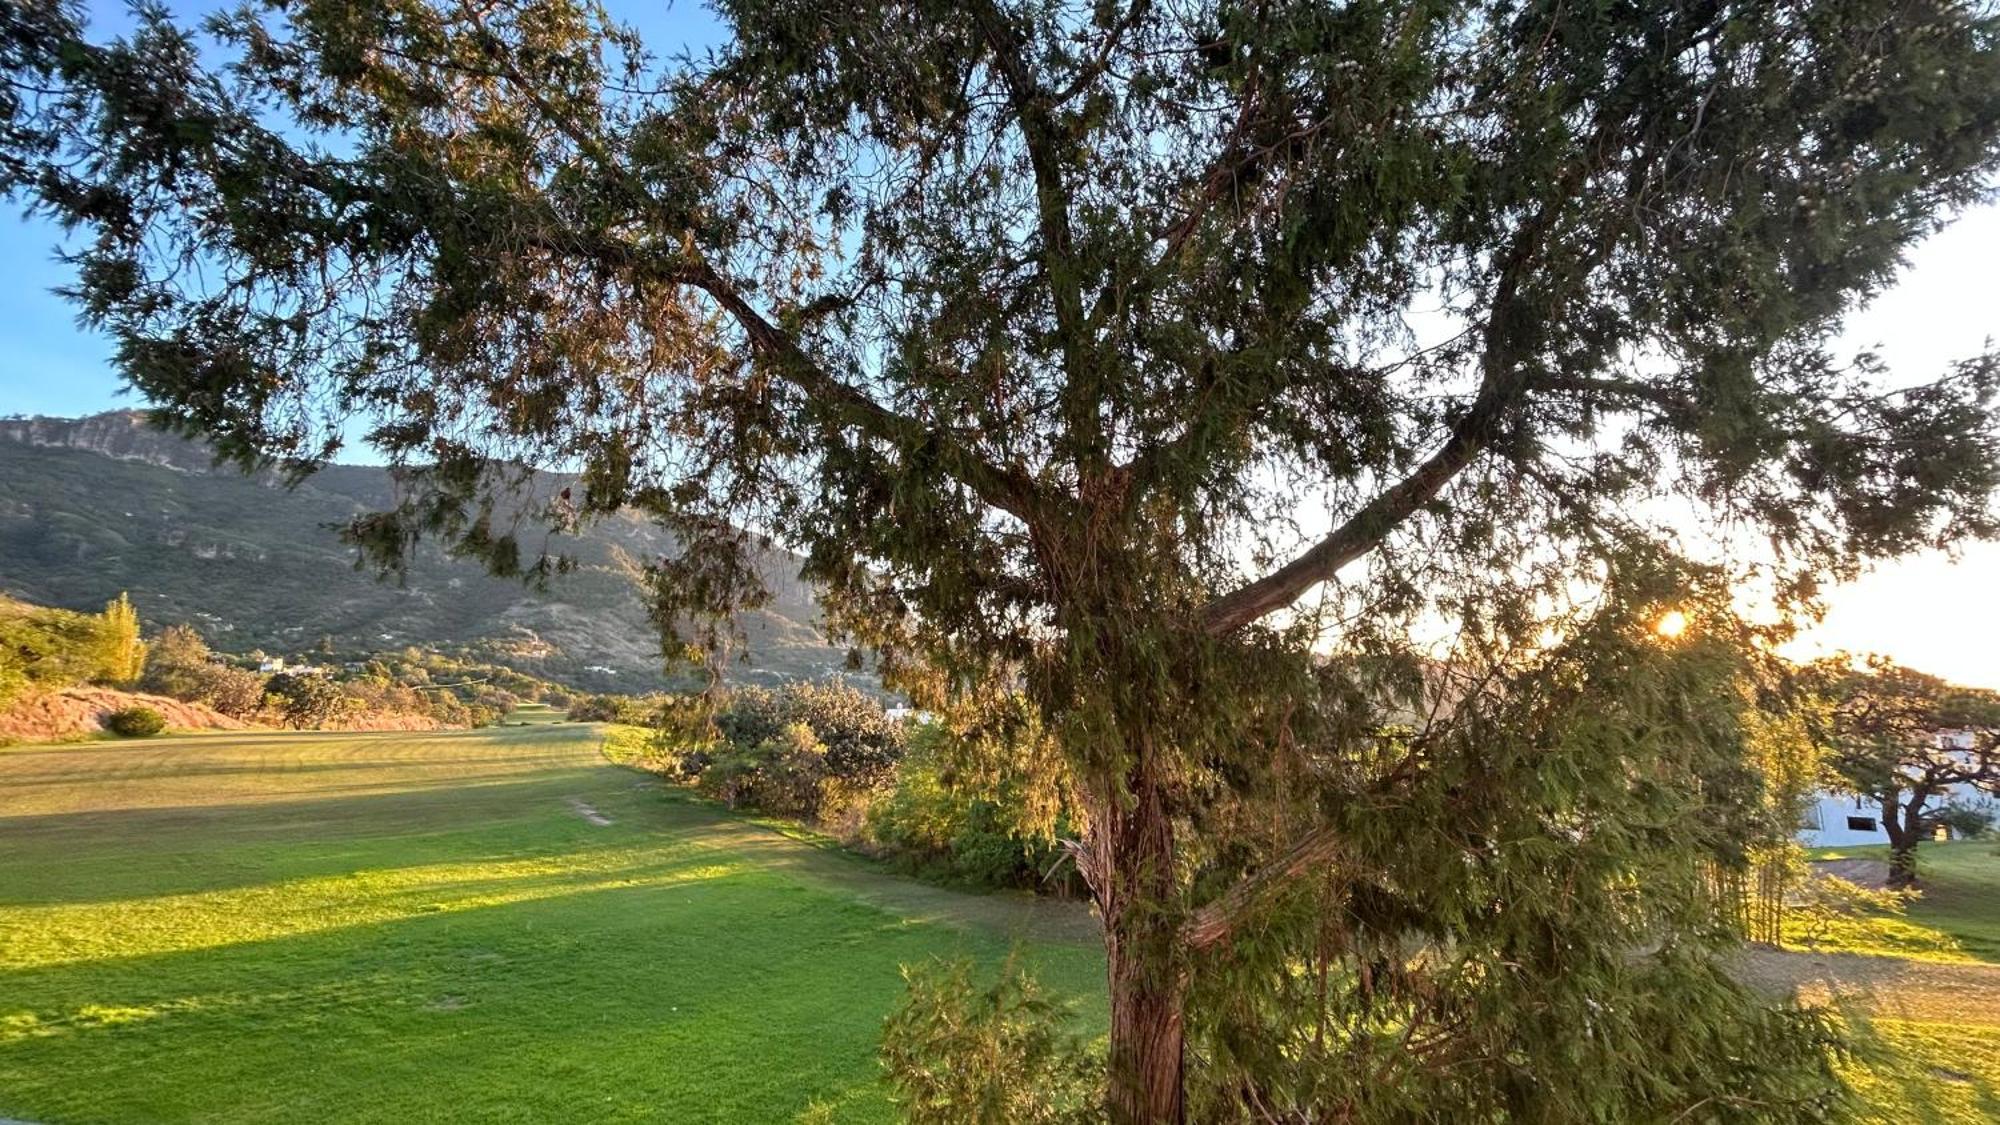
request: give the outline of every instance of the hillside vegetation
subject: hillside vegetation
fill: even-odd
[[[355,556],[334,530],[358,515],[394,504],[396,483],[386,469],[332,465],[289,490],[273,473],[249,476],[213,465],[207,449],[146,427],[142,414],[126,411],[78,419],[0,419],[0,589],[29,600],[70,608],[94,608],[128,588],[147,622],[189,621],[220,649],[296,652],[324,642],[345,651],[409,646],[457,651],[593,690],[644,690],[661,685],[657,640],[641,600],[640,569],[645,561],[675,551],[672,538],[637,516],[615,515],[577,537],[547,537],[527,522],[519,530],[523,552],[549,551],[575,557],[577,569],[552,577],[545,593],[487,575],[479,564],[431,550],[418,551],[405,581],[385,581],[355,568]],[[748,637],[748,660],[733,667],[731,676],[750,682],[827,674],[845,658],[818,632],[818,609],[793,556],[773,550],[763,557],[773,602],[738,619]],[[537,493],[545,499],[566,485],[566,477],[536,477]]]

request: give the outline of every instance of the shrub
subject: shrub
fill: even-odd
[[[904,1002],[886,1021],[881,1059],[907,1121],[920,1125],[1040,1123],[1044,1125],[1098,1120],[1101,1101],[1101,1064],[1067,1028],[1073,1017],[1065,1007],[1046,997],[1036,980],[1010,957],[993,986],[980,990],[973,985],[971,964],[964,960],[903,969],[909,991]]]
[[[1941,810],[1936,818],[1936,823],[1949,829],[1953,837],[1963,839],[1981,839],[1993,830],[1995,818],[1993,812],[1987,808],[1960,803],[1952,803]]]
[[[220,713],[237,719],[247,719],[256,715],[263,706],[265,681],[263,677],[250,670],[223,666],[213,666],[209,671],[203,689],[197,701],[204,703]]]
[[[166,728],[166,719],[156,710],[143,706],[133,706],[111,712],[103,719],[103,725],[112,732],[123,737],[149,737],[160,733]]]
[[[796,722],[748,749],[732,746],[719,753],[700,775],[699,789],[735,808],[745,808],[806,820],[818,819],[824,795],[822,785],[828,776],[828,750],[805,724]]]
[[[295,729],[312,729],[325,727],[345,706],[345,698],[339,688],[322,676],[306,674],[279,673],[268,680],[265,689],[272,702],[281,712],[285,724]]]
[[[825,749],[827,775],[853,786],[872,787],[886,782],[905,753],[903,726],[889,719],[880,701],[842,682],[796,682],[777,689],[746,688],[736,691],[714,721],[722,738],[738,749],[755,747],[781,735],[789,726],[804,725]]]
[[[910,740],[910,752],[897,771],[894,786],[869,807],[864,837],[871,846],[923,874],[985,889],[1009,887],[1049,889],[1044,879],[1063,856],[1056,838],[1070,833],[1066,819],[1058,815],[1052,830],[1036,822],[1017,786],[994,778],[971,782],[947,768],[947,734],[935,725],[925,725]],[[1056,888],[1067,891],[1079,889],[1072,872],[1056,882]]]
[[[56,689],[91,680],[123,682],[144,650],[126,630],[136,628],[136,619],[128,616],[129,604],[115,601],[103,616],[37,606],[0,597],[0,709],[29,688]]]
[[[147,650],[145,668],[138,685],[144,690],[184,701],[206,705],[223,714],[239,719],[252,717],[263,706],[264,679],[253,672],[214,663],[208,646],[197,632],[182,624],[164,629]]]
[[[578,722],[611,722],[620,721],[620,698],[613,695],[590,695],[573,700],[569,708],[568,719]]]

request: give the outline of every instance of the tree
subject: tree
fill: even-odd
[[[207,672],[213,667],[210,648],[198,632],[187,625],[172,625],[162,630],[148,646],[144,670],[138,685],[144,690],[177,698],[193,700],[201,698],[207,687]]]
[[[1758,797],[1739,722],[1753,647],[1723,588],[1754,575],[1791,607],[1869,558],[1996,531],[1995,355],[1913,382],[1831,349],[1844,314],[1892,280],[1904,249],[1980,196],[2000,157],[2000,53],[1992,14],[1947,0],[1191,4],[1019,2],[722,5],[730,40],[711,55],[663,62],[587,0],[512,0],[480,5],[279,0],[207,23],[208,45],[150,9],[126,41],[92,41],[73,6],[38,0],[0,13],[0,187],[80,233],[73,298],[164,422],[209,437],[226,457],[310,472],[359,418],[402,474],[403,501],[348,529],[370,560],[392,567],[424,536],[538,581],[563,569],[518,532],[634,508],[675,532],[681,552],[648,565],[666,652],[702,660],[728,650],[730,615],[769,596],[749,546],[769,536],[804,554],[833,628],[873,654],[883,679],[968,733],[1011,722],[993,701],[1019,693],[1055,751],[1036,768],[1088,822],[1072,850],[1101,912],[1109,971],[1108,1114],[1120,1122],[1349,1116],[1590,1118],[1818,1114],[1831,1083],[1812,1016],[1768,1010],[1729,981],[1699,869],[1745,862]],[[1683,507],[1771,546],[1770,558],[1733,557],[1659,512]],[[1646,625],[1669,606],[1693,624],[1669,642]]]
[[[265,692],[275,702],[286,725],[299,730],[325,728],[343,709],[345,698],[338,688],[324,676],[309,674],[277,673],[266,682]]]
[[[138,683],[143,690],[206,705],[223,714],[244,720],[253,716],[264,705],[265,679],[250,671],[217,663],[203,637],[187,625],[172,625],[161,631],[147,648],[144,673]]]
[[[1917,848],[1941,826],[1966,823],[1968,811],[1948,799],[1954,787],[1969,786],[2000,797],[2000,693],[1962,687],[1874,656],[1858,669],[1840,659],[1823,662],[1816,669],[1829,703],[1821,728],[1828,767],[1840,786],[1876,802],[1891,851],[1891,888],[1913,887],[1918,879]]]
[[[141,626],[138,616],[127,595],[122,592],[118,598],[107,604],[98,624],[98,678],[113,684],[129,684],[139,679],[146,665],[146,646],[141,637]]]

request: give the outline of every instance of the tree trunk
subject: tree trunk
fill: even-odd
[[[1175,899],[1172,822],[1146,754],[1130,775],[1131,805],[1121,809],[1113,798],[1100,821],[1105,865],[1099,897],[1104,923],[1110,1008],[1107,1110],[1115,1125],[1177,1125],[1185,1119],[1183,1068],[1185,977],[1172,903]]]
[[[1893,795],[1882,800],[1882,823],[1889,840],[1890,864],[1887,884],[1890,889],[1907,889],[1916,886],[1916,852],[1918,841],[1916,818],[1913,814],[1906,823],[1903,810]]]
[[[1184,990],[1179,980],[1158,981],[1149,978],[1151,960],[1118,951],[1116,937],[1106,943],[1112,951],[1109,968],[1111,1012],[1108,1105],[1110,1119],[1118,1125],[1177,1125],[1184,1120],[1183,1058],[1183,1016]]]

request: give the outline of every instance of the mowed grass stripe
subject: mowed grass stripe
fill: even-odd
[[[817,1099],[848,1121],[889,1117],[872,1056],[882,1017],[900,996],[899,964],[961,953],[995,961],[1020,939],[1057,990],[1095,998],[1102,972],[1087,920],[1065,906],[957,894],[913,883],[664,794],[645,777],[603,763],[591,728],[547,725],[485,732],[377,735],[230,735],[0,752],[0,1113],[44,1121],[786,1120]],[[581,801],[614,822],[592,825],[575,811]]]

